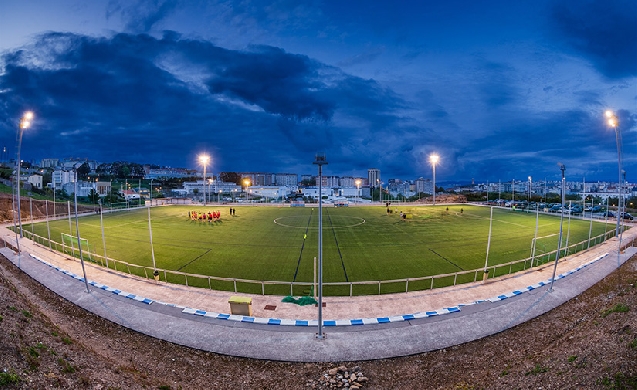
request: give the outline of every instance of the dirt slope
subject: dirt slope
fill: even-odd
[[[0,388],[165,389],[304,389],[321,386],[320,378],[338,364],[287,363],[228,357],[200,351],[153,339],[109,322],[78,308],[57,296],[22,273],[4,258],[0,259]],[[369,380],[362,388],[378,389],[637,389],[637,256],[621,268],[621,286],[616,272],[577,298],[546,314],[520,326],[484,339],[444,350],[401,358],[347,363],[348,368],[357,365]]]

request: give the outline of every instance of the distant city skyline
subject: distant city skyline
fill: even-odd
[[[361,179],[366,186],[376,187],[380,183],[376,182],[376,186],[372,185],[369,180],[370,177],[374,178],[381,177],[381,182],[386,185],[394,181],[407,181],[415,184],[420,179],[427,181],[431,181],[433,176],[403,177],[385,176],[381,171],[376,168],[368,168],[364,173],[351,175],[324,174],[324,178],[336,177],[346,179],[352,183],[348,186],[355,187],[354,179]],[[52,158],[36,159],[28,162],[33,165],[42,168],[57,168],[66,166],[70,163],[89,162],[91,166],[97,167],[101,164],[109,164],[116,161],[99,161],[88,158],[73,157],[71,158]],[[466,180],[436,180],[437,185],[447,185],[451,184],[462,185],[496,185],[499,183],[503,185],[510,185],[513,181],[524,184],[529,182],[529,176],[523,178],[503,179],[499,179],[494,181],[480,180],[473,178]],[[272,175],[283,174],[293,174],[297,176],[299,184],[306,177],[316,178],[317,173],[286,172],[250,170],[246,171],[229,170],[227,171],[215,171],[208,168],[207,172],[207,176],[212,177],[218,177],[221,172],[232,172],[255,175],[260,174],[268,174]],[[133,163],[143,166],[158,166],[160,170],[164,169],[187,170],[192,171],[196,175],[203,175],[203,167],[200,165],[192,168],[182,167],[175,167],[158,164],[148,164],[132,161],[125,161],[129,163]],[[530,178],[533,185],[540,183],[550,183],[561,182],[557,179],[540,178]],[[618,184],[617,180],[608,179],[610,180],[585,180],[587,184],[601,183]],[[581,184],[585,178],[567,178],[566,182],[572,184]],[[628,185],[631,187],[637,185],[627,180]],[[50,165],[56,160],[57,165]],[[630,192],[631,188],[624,190]]]
[[[566,165],[568,177],[619,181],[616,134],[603,117],[606,109],[616,112],[623,147],[622,164],[629,181],[637,179],[637,2],[629,0],[602,1],[539,0],[474,2],[457,0],[446,2],[384,2],[340,1],[263,3],[240,0],[208,2],[121,0],[28,0],[2,0],[0,8],[0,142],[14,158],[17,123],[25,110],[33,110],[35,117],[23,137],[21,157],[29,161],[41,156],[92,156],[99,161],[128,161],[196,169],[199,153],[209,153],[214,171],[245,171],[254,170],[311,173],[315,154],[324,152],[330,164],[324,167],[325,174],[360,176],[371,166],[382,170],[383,177],[414,178],[431,176],[430,154],[437,153],[436,181],[489,181],[531,177],[560,179],[559,163]]]

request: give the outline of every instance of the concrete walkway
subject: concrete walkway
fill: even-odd
[[[80,262],[22,238],[20,257],[10,248],[0,249],[1,254],[45,286],[73,303],[114,322],[148,335],[182,345],[222,354],[262,359],[292,361],[344,361],[377,359],[414,354],[448,347],[494,334],[538,316],[578,295],[603,278],[637,252],[637,248],[631,247],[618,257],[616,239],[611,239],[595,248],[560,260],[552,293],[547,290],[554,264],[486,281],[426,291],[375,296],[349,297],[325,297],[323,314],[325,339],[315,339],[317,308],[280,302],[282,297],[241,294],[253,298],[253,317],[229,316],[228,298],[235,293],[201,289],[152,281],[85,263],[87,276],[92,285],[87,293]],[[3,228],[2,235],[7,244],[15,245],[15,234]],[[624,233],[623,244],[635,241],[636,228]]]

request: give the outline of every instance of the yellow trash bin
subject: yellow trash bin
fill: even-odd
[[[239,296],[231,296],[228,301],[230,305],[231,314],[235,315],[239,315],[252,316],[252,298]]]

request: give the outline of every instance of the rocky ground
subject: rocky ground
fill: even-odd
[[[451,348],[413,356],[373,361],[319,363],[289,363],[229,357],[187,348],[151,338],[106,321],[65,301],[22,273],[6,259],[0,257],[0,388],[15,389],[70,388],[95,389],[281,389],[338,388],[342,388],[383,389],[637,389],[637,256],[618,271],[581,295],[549,313],[500,334]]]

